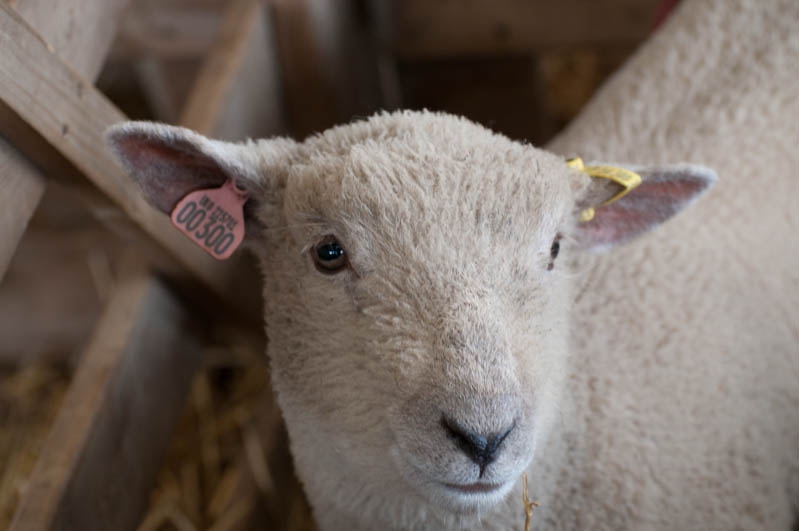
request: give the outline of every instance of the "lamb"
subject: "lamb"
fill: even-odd
[[[263,267],[265,315],[274,388],[286,421],[296,465],[321,530],[394,529],[521,529],[521,474],[527,472],[532,498],[542,503],[533,519],[533,529],[702,529],[791,530],[799,513],[799,260],[796,213],[799,124],[799,36],[790,25],[799,18],[799,7],[791,0],[773,1],[773,13],[756,0],[697,1],[683,5],[674,17],[546,151],[512,141],[458,117],[424,112],[384,113],[304,140],[273,139],[234,144],[212,140],[181,128],[142,122],[119,124],[107,133],[110,146],[153,205],[167,213],[189,192],[233,180],[249,191],[245,212],[247,241]],[[563,157],[580,154],[587,160],[629,160],[643,183],[615,202],[620,187],[566,164]],[[700,166],[665,162],[701,159],[721,175]],[[656,229],[703,194],[713,184],[710,194]],[[593,206],[594,218],[581,223],[579,214]]]

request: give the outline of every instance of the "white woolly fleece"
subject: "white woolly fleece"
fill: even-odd
[[[572,318],[571,353],[579,361],[569,376],[573,410],[564,414],[561,440],[568,444],[567,463],[534,488],[535,496],[551,496],[537,515],[537,529],[692,529],[789,530],[799,522],[799,221],[796,204],[799,199],[799,3],[794,0],[684,0],[669,21],[598,94],[587,108],[549,148],[558,153],[646,163],[687,160],[709,165],[720,175],[718,183],[702,202],[652,234],[606,255],[588,258],[578,266],[587,273],[579,282]]]

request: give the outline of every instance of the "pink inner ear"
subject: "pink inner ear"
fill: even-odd
[[[579,230],[581,238],[589,247],[599,247],[612,245],[636,234],[643,232],[647,229],[644,217],[638,212],[608,206],[597,209],[593,219],[588,222],[580,223]]]
[[[707,183],[698,179],[686,179],[685,178],[672,181],[664,181],[644,182],[635,192],[646,194],[651,199],[657,200],[660,202],[675,203],[673,202],[683,203],[692,200],[696,195],[707,187]]]
[[[598,207],[592,220],[578,225],[578,238],[586,248],[594,248],[610,246],[633,238],[662,223],[681,210],[707,188],[711,182],[707,179],[687,173],[677,172],[659,177],[645,178],[643,183],[620,200],[609,205]]]
[[[221,186],[226,179],[226,174],[213,159],[203,153],[195,146],[189,142],[178,139],[163,140],[135,134],[115,139],[117,152],[121,155],[132,176],[138,183],[148,201],[163,212],[170,213],[176,204],[189,193],[197,189]]]

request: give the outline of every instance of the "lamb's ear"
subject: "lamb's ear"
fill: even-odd
[[[198,189],[219,187],[228,179],[234,179],[236,184],[249,192],[249,198],[244,208],[247,231],[251,236],[256,226],[254,213],[269,187],[264,181],[270,172],[264,166],[279,165],[287,162],[289,148],[294,145],[293,141],[283,138],[246,144],[241,144],[212,140],[186,128],[149,122],[127,122],[112,126],[106,131],[105,138],[116,158],[139,186],[146,200],[155,207],[165,213],[170,214],[178,202],[189,193]]]
[[[642,182],[625,196],[607,205],[599,206],[616,195],[622,190],[621,186],[603,178],[590,178],[590,182],[579,195],[575,215],[579,215],[585,208],[596,207],[593,219],[579,222],[576,229],[576,239],[583,248],[601,250],[631,239],[651,229],[669,219],[696,199],[718,179],[715,172],[705,167],[693,165],[674,165],[645,167],[613,164],[633,171],[642,177]]]

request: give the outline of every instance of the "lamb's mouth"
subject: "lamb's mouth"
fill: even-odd
[[[446,483],[442,484],[449,489],[457,491],[463,494],[488,494],[493,493],[501,489],[503,485],[502,484],[478,483],[474,483],[465,485]]]

